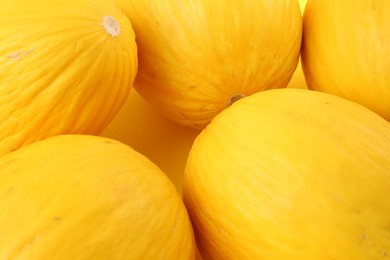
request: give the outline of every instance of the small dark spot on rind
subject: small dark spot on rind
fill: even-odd
[[[228,102],[228,104],[229,106],[233,104],[235,102],[245,97],[246,97],[246,95],[241,93],[236,93],[238,94],[234,94],[233,97],[232,95]]]

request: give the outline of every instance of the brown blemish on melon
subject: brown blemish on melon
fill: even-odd
[[[246,95],[242,93],[237,93],[230,97],[229,101],[228,99],[228,104],[229,106],[233,104],[234,102],[238,101],[238,100],[243,98],[247,96]]]

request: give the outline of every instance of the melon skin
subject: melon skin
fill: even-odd
[[[141,96],[166,117],[180,124],[202,130],[213,117],[239,98],[260,91],[273,88],[283,88],[287,86],[297,66],[301,44],[302,28],[302,19],[298,0],[276,0],[272,1],[262,0],[217,0],[213,1],[201,0],[175,1],[133,0],[116,0],[131,21],[135,32],[139,55],[139,70],[133,87]]]
[[[358,104],[330,94],[308,90],[288,88],[261,92],[240,100],[217,116],[195,140],[188,159],[183,183],[183,197],[192,221],[200,251],[206,259],[383,259],[390,253],[390,203],[387,199],[390,195],[390,124],[377,114]]]
[[[113,139],[86,135],[60,135],[38,141],[0,157],[0,259],[40,260],[53,259],[101,260],[144,259],[195,259],[195,243],[191,224],[181,197],[166,175],[147,158],[128,146]]]
[[[137,49],[134,32],[129,20],[112,1],[105,0],[93,1],[89,0],[45,1],[12,0],[0,2],[0,14],[1,20],[0,37],[2,41],[0,49],[0,156],[30,143],[53,135],[74,133],[85,134],[99,134],[104,130],[125,102],[131,89],[138,67]]]
[[[390,2],[383,0],[378,1],[364,0],[359,1],[347,0],[343,1],[331,0],[308,0],[303,18],[302,59],[303,69],[307,84],[310,89],[334,94],[361,104],[390,121]]]

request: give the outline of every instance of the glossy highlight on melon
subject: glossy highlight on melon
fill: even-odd
[[[148,159],[128,146],[113,139],[86,135],[60,135],[35,142],[0,157],[0,259],[40,260],[53,259],[117,260],[128,259],[194,259],[196,250],[191,223],[181,197],[173,185],[162,171]]]
[[[386,199],[390,197],[390,123],[375,113],[358,104],[330,94],[309,90],[288,88],[264,91],[238,101],[215,117],[196,139],[189,155],[183,185],[183,196],[192,221],[199,249],[205,259],[360,259],[385,259],[390,253],[390,200]]]
[[[177,1],[129,0],[116,0],[132,22],[139,51],[139,68],[134,87],[145,99],[171,120],[190,127],[202,129],[213,117],[238,99],[266,89],[287,87],[298,62],[300,49],[302,28],[302,19],[298,0],[246,0],[216,0],[212,1],[200,0]]]
[[[33,1],[27,0],[13,0],[11,1],[0,1],[0,37],[1,41],[0,48],[0,155],[19,148],[34,141],[58,134],[71,133],[96,134],[101,133],[119,110],[128,96],[138,68],[137,51],[134,32],[129,20],[113,2],[108,0],[68,0]]]

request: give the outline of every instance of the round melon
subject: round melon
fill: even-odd
[[[195,245],[192,227],[181,197],[166,175],[148,159],[128,146],[113,139],[87,135],[58,135],[25,146],[0,158],[0,259],[40,260],[53,259],[117,260],[124,259],[195,259]]]
[[[302,47],[302,64],[307,83],[310,89],[327,92],[360,103],[390,121],[390,0],[362,0],[358,1],[350,0],[308,0],[304,15],[303,25],[304,29]]]
[[[71,133],[96,134],[102,132],[124,103],[132,86],[138,66],[135,36],[130,21],[111,0],[67,0],[34,1],[26,0],[13,0],[11,1],[0,1],[0,15],[1,19],[0,36],[1,41],[0,50],[0,155],[40,139],[58,134]]]
[[[144,0],[116,0],[132,22],[139,52],[139,69],[134,86],[141,96],[168,118],[178,123],[195,128],[204,128],[214,116],[238,99],[266,89],[286,87],[289,82],[298,63],[301,43],[302,19],[298,0],[213,0],[166,1]]]
[[[196,139],[190,153],[186,169],[183,196],[192,221],[199,248],[205,259],[357,259],[361,260],[386,258],[390,253],[390,199],[390,149],[390,124],[377,114],[358,104],[330,94],[301,89],[288,88],[261,92],[240,100],[219,114],[202,132]]]

